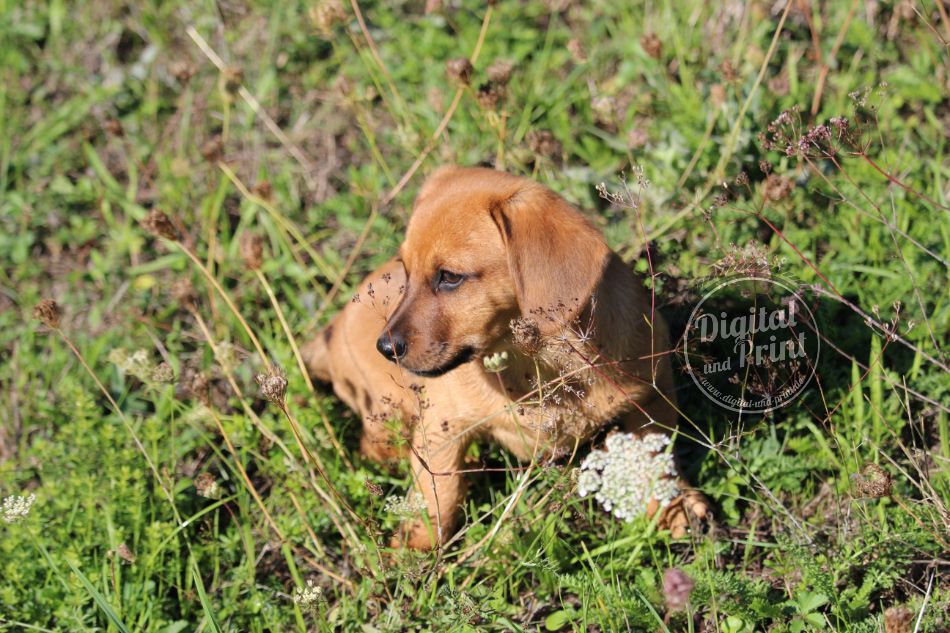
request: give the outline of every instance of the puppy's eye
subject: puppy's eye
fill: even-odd
[[[437,274],[437,289],[447,291],[456,289],[465,280],[465,275],[442,269]]]

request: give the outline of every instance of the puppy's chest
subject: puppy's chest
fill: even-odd
[[[497,375],[497,380],[504,390],[504,400],[509,414],[498,419],[498,425],[518,425],[530,431],[540,430],[548,438],[586,438],[616,413],[601,400],[595,376],[590,371],[545,371],[533,366],[529,368],[514,367]]]

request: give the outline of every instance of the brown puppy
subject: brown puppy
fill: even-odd
[[[312,376],[332,383],[337,395],[363,417],[362,452],[380,461],[408,452],[417,489],[425,499],[429,519],[404,527],[405,543],[420,550],[444,543],[457,526],[464,495],[463,459],[472,440],[493,439],[521,459],[566,454],[611,420],[621,420],[627,431],[638,431],[654,420],[649,431],[662,431],[676,423],[667,327],[658,313],[651,313],[650,297],[640,281],[607,246],[602,235],[562,198],[533,181],[489,169],[446,167],[435,171],[419,193],[399,255],[365,279],[356,297],[304,351]],[[690,490],[665,510],[660,523],[678,534],[685,532],[688,513],[701,517],[707,512],[703,496]],[[482,359],[506,352],[501,371],[489,372]],[[394,431],[409,439],[408,450],[395,448]]]

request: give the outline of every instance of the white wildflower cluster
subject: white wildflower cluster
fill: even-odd
[[[36,499],[35,494],[31,494],[27,497],[17,496],[9,496],[3,500],[2,509],[0,515],[6,523],[15,523],[26,517],[29,513],[32,506]]]
[[[387,497],[384,506],[384,511],[394,515],[403,520],[414,518],[422,513],[428,507],[421,493],[414,492],[405,497],[393,496]]]
[[[108,360],[114,364],[124,373],[135,377],[144,382],[150,381],[154,369],[153,365],[150,361],[146,350],[140,349],[130,353],[125,348],[113,348],[108,355]]]
[[[629,522],[646,511],[649,500],[654,499],[664,508],[678,495],[675,477],[676,473],[673,456],[664,450],[670,443],[670,438],[664,434],[654,433],[638,437],[632,434],[616,433],[606,439],[606,450],[594,450],[581,463],[578,481],[578,493],[582,498],[591,494],[599,501],[606,511],[611,512],[618,518]]]
[[[498,373],[507,368],[508,355],[507,351],[502,351],[502,352],[483,357],[483,363],[486,371],[490,373]]]
[[[307,587],[297,587],[294,596],[294,602],[303,607],[311,607],[320,601],[323,597],[323,591],[321,587],[316,585],[313,579],[307,579]]]

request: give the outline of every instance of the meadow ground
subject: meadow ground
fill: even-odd
[[[937,2],[570,2],[403,2],[393,3],[0,1],[0,498],[0,631],[576,630],[581,631],[947,631],[950,474],[949,296],[950,203],[947,199],[950,63],[948,10]],[[813,289],[823,339],[818,375],[803,396],[772,414],[740,417],[702,398],[684,374],[678,380],[686,424],[678,445],[693,480],[713,501],[715,524],[676,541],[645,519],[621,523],[575,492],[574,463],[540,464],[524,472],[499,450],[483,446],[471,458],[494,468],[474,477],[461,538],[441,553],[387,552],[386,544],[407,505],[408,474],[364,462],[357,453],[359,421],[322,387],[308,384],[293,351],[344,305],[362,276],[394,253],[422,177],[442,163],[487,164],[534,177],[586,210],[629,264],[646,275],[679,333],[698,281],[715,273],[769,267]],[[271,362],[285,368],[289,382],[283,407],[263,399],[254,378]],[[623,173],[632,189],[622,204],[610,204],[596,188],[623,193]],[[172,224],[155,223],[154,209],[166,213]]]

